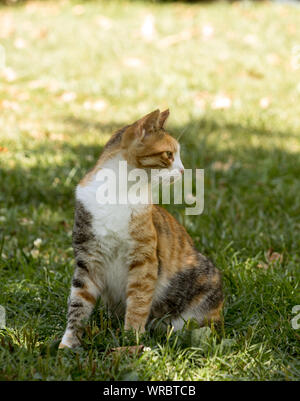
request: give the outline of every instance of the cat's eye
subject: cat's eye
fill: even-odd
[[[169,151],[166,152],[168,158],[171,159],[173,155],[173,153]]]

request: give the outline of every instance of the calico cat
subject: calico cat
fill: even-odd
[[[180,145],[164,128],[164,124],[169,114],[169,110],[162,112],[155,110],[134,123],[123,128],[112,135],[95,166],[80,182],[76,190],[76,207],[73,234],[73,245],[76,263],[68,305],[67,326],[59,348],[79,346],[84,324],[91,314],[98,297],[114,312],[125,318],[125,330],[132,329],[143,333],[147,324],[155,318],[167,317],[167,321],[177,330],[182,328],[186,320],[194,317],[200,325],[219,321],[223,302],[221,275],[214,264],[196,250],[190,237],[183,226],[178,223],[165,209],[150,202],[146,204],[133,204],[99,205],[96,194],[100,184],[96,174],[106,168],[116,172],[120,161],[127,161],[128,169],[138,168],[148,172],[153,168],[176,172],[180,177],[183,172],[183,167],[180,157]]]

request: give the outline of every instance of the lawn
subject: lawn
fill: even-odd
[[[82,3],[43,1],[0,7],[0,41],[6,57],[0,72],[0,254],[0,304],[6,309],[6,328],[0,331],[0,379],[8,380],[299,380],[299,331],[292,327],[293,307],[300,304],[299,289],[300,235],[300,7],[275,3],[184,3],[124,1],[91,1]],[[57,343],[65,329],[67,300],[73,267],[71,240],[74,206],[74,188],[86,171],[92,167],[112,132],[158,107],[163,110],[167,106],[172,110],[167,129],[177,137],[181,134],[182,158],[185,168],[205,168],[205,209],[201,216],[187,216],[175,205],[168,208],[185,225],[200,251],[210,257],[223,273],[225,294],[224,327],[220,330],[213,330],[207,338],[191,327],[176,334],[148,333],[136,339],[133,334],[124,334],[123,323],[109,317],[105,308],[99,304],[92,317],[79,350],[57,350]],[[113,347],[133,345],[137,342],[146,346],[143,352],[132,354],[128,351],[110,352]]]

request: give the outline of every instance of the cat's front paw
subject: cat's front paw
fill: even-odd
[[[129,331],[134,330],[134,331],[139,333],[140,334],[144,333],[145,331],[145,326],[141,326],[137,324],[126,322],[124,327],[125,331]]]
[[[58,348],[60,349],[67,348],[75,348],[80,346],[81,344],[79,338],[74,333],[66,331],[60,343]]]
[[[73,348],[69,345],[65,344],[61,342],[60,343],[58,347],[59,349],[68,348]]]
[[[67,348],[71,349],[79,347],[81,344],[78,340],[77,341],[67,342],[65,342],[61,341],[58,347],[60,349]]]

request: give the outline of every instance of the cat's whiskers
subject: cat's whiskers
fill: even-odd
[[[177,138],[175,139],[179,142],[180,139],[185,132],[186,132],[187,128],[186,126],[181,132]]]

